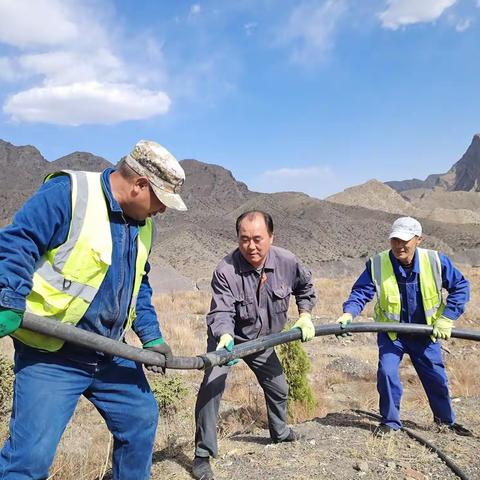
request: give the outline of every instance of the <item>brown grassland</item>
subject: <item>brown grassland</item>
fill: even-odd
[[[354,408],[376,411],[378,399],[375,384],[377,352],[374,334],[363,334],[347,340],[338,340],[334,337],[320,337],[304,346],[313,366],[308,378],[317,399],[316,411],[307,414],[300,406],[294,410],[292,422],[301,422]],[[51,470],[50,479],[98,480],[109,477],[111,438],[101,417],[88,402],[82,399],[72,420],[64,434]],[[159,423],[154,455],[153,478],[189,478],[188,474],[166,474],[161,465],[171,456],[181,456],[180,462],[186,465],[193,454],[194,421],[193,416],[196,393],[202,378],[202,371],[171,372],[166,375],[179,377],[187,388],[187,394],[163,415]],[[187,292],[161,295],[153,300],[162,325],[163,334],[176,354],[186,356],[204,352],[206,339],[205,316],[208,310],[210,298],[208,292]],[[232,433],[256,433],[256,429],[265,428],[265,416],[263,396],[251,371],[241,362],[230,372],[227,389],[222,402],[219,429],[220,448]],[[480,381],[475,369],[465,367],[478,364],[478,346],[473,342],[451,340],[445,343],[445,361],[448,369],[452,398],[466,399],[480,396]],[[332,323],[341,312],[341,304],[347,297],[354,278],[320,279],[315,281],[318,300],[314,313],[317,323]],[[428,413],[428,403],[409,359],[405,358],[402,364],[402,379],[405,389],[402,408]],[[464,272],[471,282],[472,297],[466,312],[457,324],[463,328],[480,329],[480,270],[465,267]],[[11,358],[13,352],[10,339],[0,341],[0,354]],[[0,418],[0,445],[6,439],[8,426],[8,414]],[[373,305],[369,305],[363,315],[363,322],[371,317]],[[297,314],[293,301],[289,313],[293,319]],[[139,345],[134,336],[129,336],[128,342]],[[149,378],[154,380],[154,375],[149,374]]]

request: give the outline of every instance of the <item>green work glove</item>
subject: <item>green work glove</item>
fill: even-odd
[[[23,311],[22,311],[0,307],[0,338],[9,335],[14,332],[20,327],[23,317]]]
[[[231,335],[227,333],[220,336],[220,338],[216,348],[217,351],[222,349],[226,349],[229,352],[231,352],[233,348],[234,344],[234,340],[232,336]],[[238,363],[240,359],[233,359],[226,363],[227,366],[232,366]]]
[[[343,329],[353,321],[353,317],[351,313],[343,313],[337,320],[336,324],[337,322],[340,326],[342,330]],[[344,332],[336,334],[337,339],[339,337],[346,337],[351,336],[353,335],[349,332]]]
[[[306,342],[312,340],[315,336],[315,328],[311,318],[311,314],[308,312],[302,312],[299,317],[298,321],[291,328],[300,328],[302,335],[302,342]]]
[[[431,339],[435,342],[437,338],[445,339],[445,340],[450,338],[453,325],[453,321],[443,315],[437,318],[433,324],[433,330],[432,334]]]
[[[165,341],[162,336],[160,338],[150,341],[143,345],[143,348],[159,353],[163,355],[165,359],[165,364],[172,359],[173,355],[171,348]],[[154,365],[145,365],[146,369],[155,373],[165,374],[166,368]]]

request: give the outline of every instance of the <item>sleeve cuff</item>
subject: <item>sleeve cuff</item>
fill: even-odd
[[[0,292],[0,305],[4,308],[16,310],[21,311],[25,311],[26,307],[26,301],[24,297],[10,290],[5,289]]]
[[[455,314],[455,312],[448,308],[445,308],[443,313],[441,315],[453,321],[456,321],[458,318],[458,314]]]
[[[162,338],[164,337],[161,337],[154,340],[152,340],[148,342],[143,345],[143,348],[149,348],[158,345],[164,344],[165,342],[166,341]]]

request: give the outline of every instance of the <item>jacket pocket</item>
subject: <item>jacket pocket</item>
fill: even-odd
[[[292,291],[291,287],[284,285],[273,290],[273,296],[272,300],[274,313],[278,314],[287,312],[289,304],[290,295]]]
[[[255,306],[253,297],[246,297],[239,300],[236,304],[236,309],[238,318],[245,322],[254,322],[256,319]]]
[[[385,311],[389,313],[398,313],[401,308],[401,300],[399,295],[387,295],[385,298],[385,304],[383,305],[384,311]]]

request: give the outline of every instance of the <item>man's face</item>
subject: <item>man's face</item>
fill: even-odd
[[[135,190],[136,194],[132,197],[127,214],[130,217],[138,221],[143,221],[148,217],[152,217],[158,213],[162,213],[166,210],[166,206],[157,198],[147,180],[136,185],[135,186]]]
[[[407,265],[411,263],[414,257],[417,246],[421,243],[423,237],[419,236],[415,236],[408,241],[405,241],[395,237],[390,239],[390,243],[392,252],[395,258],[402,264]]]
[[[262,215],[257,215],[252,219],[244,218],[239,227],[239,236],[238,234],[239,248],[240,252],[247,262],[255,268],[260,268],[264,263],[273,241],[273,235],[269,235],[265,221]]]

